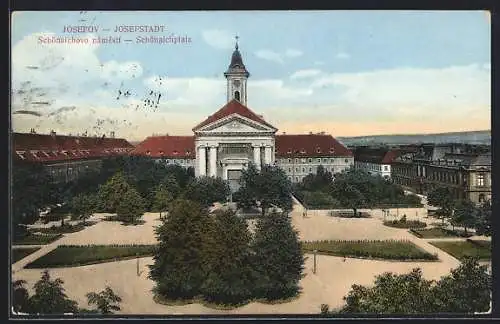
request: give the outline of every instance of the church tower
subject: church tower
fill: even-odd
[[[228,102],[235,99],[245,106],[247,105],[247,80],[250,75],[246,69],[244,64],[240,53],[238,47],[238,36],[236,36],[236,42],[235,49],[233,53],[231,58],[231,62],[227,70],[224,74],[227,80],[227,100]]]

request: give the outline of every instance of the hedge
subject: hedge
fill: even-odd
[[[18,238],[14,238],[13,245],[43,245],[51,243],[55,241],[63,236],[62,234],[30,234],[23,237]]]
[[[83,246],[61,245],[54,250],[27,265],[26,268],[46,268],[69,267],[79,266],[106,262],[124,260],[140,256],[152,256],[156,245],[87,245]]]
[[[316,250],[321,254],[350,257],[362,257],[380,259],[398,260],[400,261],[431,260],[433,261],[438,260],[437,255],[426,252],[408,240],[350,240],[324,240],[322,241],[312,241],[303,242],[303,252],[310,252]]]
[[[10,250],[12,251],[11,256],[12,254],[12,261],[11,259],[12,264],[15,263],[20,260],[37,251],[41,248],[39,247],[31,247],[27,248],[17,248]]]

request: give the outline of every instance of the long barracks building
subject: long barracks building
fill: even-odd
[[[276,165],[282,168],[293,182],[299,182],[307,175],[315,172],[320,164],[332,173],[338,173],[354,165],[354,158],[352,152],[332,136],[324,133],[293,135],[277,135],[278,128],[268,123],[260,116],[247,107],[247,81],[250,75],[245,66],[237,43],[229,67],[224,74],[226,81],[227,102],[223,107],[193,128],[193,136],[153,136],[147,138],[135,148],[131,154],[149,156],[160,162],[177,164],[186,167],[194,167],[196,176],[207,176],[220,177],[229,181],[232,187],[237,185],[241,172],[249,163],[253,163],[259,168],[264,164]]]

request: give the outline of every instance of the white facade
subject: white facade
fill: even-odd
[[[322,156],[324,157],[312,157],[290,158],[277,158],[277,165],[284,170],[292,182],[300,182],[306,176],[310,174],[316,174],[318,166],[323,165],[324,169],[333,174],[340,173],[354,166],[354,157],[348,157]]]
[[[384,178],[390,178],[391,176],[391,165],[389,164],[381,164],[365,162],[357,161],[355,163],[355,168],[366,171],[371,174],[374,175],[378,175]]]

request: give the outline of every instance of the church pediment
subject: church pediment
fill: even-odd
[[[234,134],[263,133],[267,133],[274,132],[274,129],[272,129],[266,125],[261,124],[247,118],[240,116],[234,113],[233,115],[205,126],[198,130],[197,133],[206,134],[206,135],[213,134]]]

